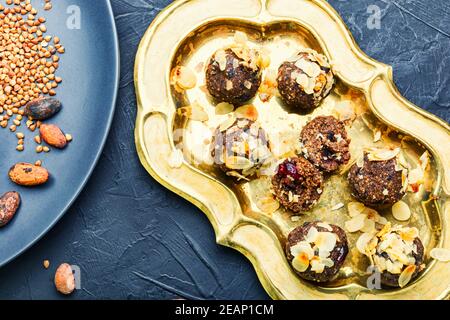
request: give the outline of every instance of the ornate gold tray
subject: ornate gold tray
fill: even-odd
[[[283,251],[286,237],[293,228],[309,220],[322,219],[342,226],[348,218],[345,208],[332,211],[337,202],[345,204],[351,200],[343,171],[327,179],[325,190],[317,206],[308,214],[292,219],[290,214],[281,208],[270,214],[261,211],[257,205],[258,197],[264,190],[263,178],[249,182],[241,181],[225,176],[202,161],[209,148],[203,142],[224,118],[215,114],[213,106],[200,87],[204,78],[201,70],[197,74],[199,86],[183,93],[176,92],[170,82],[170,73],[175,65],[184,65],[194,70],[217,49],[230,42],[236,30],[246,32],[251,44],[270,49],[273,69],[300,46],[310,47],[329,56],[338,81],[331,95],[311,114],[288,114],[275,97],[265,104],[257,98],[252,102],[258,110],[263,126],[269,134],[280,134],[287,139],[297,139],[300,128],[309,120],[317,115],[333,113],[338,104],[350,103],[358,116],[349,130],[352,156],[368,146],[401,145],[409,164],[413,167],[417,165],[419,156],[427,149],[431,155],[431,168],[427,172],[423,188],[418,193],[408,193],[404,200],[410,205],[413,214],[408,224],[418,227],[427,252],[434,247],[450,248],[449,224],[450,220],[450,131],[447,123],[413,105],[402,97],[393,83],[391,67],[371,59],[360,50],[340,17],[327,2],[320,0],[307,1],[303,0],[181,0],[173,3],[154,20],[141,42],[136,60],[135,79],[138,107],[135,137],[140,160],[149,173],[161,184],[198,206],[208,217],[214,228],[218,243],[234,248],[244,254],[252,263],[262,284],[273,299],[446,299],[450,290],[450,269],[448,263],[438,262],[426,256],[426,268],[417,279],[403,289],[369,290],[366,286],[366,261],[353,249],[356,235],[349,234],[350,252],[337,280],[329,284],[319,286],[303,281],[292,271]],[[190,121],[176,112],[177,108],[187,105],[195,99],[203,106],[210,119],[203,123]],[[170,163],[176,147],[183,149],[184,159],[180,165],[175,167]],[[380,129],[391,132],[376,143],[373,138],[374,131]],[[395,221],[387,210],[384,214],[390,221]],[[289,132],[286,122],[291,123],[293,129]]]

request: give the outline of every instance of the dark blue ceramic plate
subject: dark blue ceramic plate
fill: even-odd
[[[63,215],[83,188],[94,168],[104,146],[113,116],[119,77],[119,54],[117,37],[112,10],[108,0],[53,0],[53,10],[39,12],[47,18],[46,26],[50,35],[58,35],[67,52],[61,56],[60,67],[56,73],[64,79],[58,90],[57,98],[63,102],[63,111],[47,122],[58,124],[64,131],[73,135],[74,141],[63,151],[52,150],[49,154],[36,154],[35,149],[36,145],[32,138],[36,135],[27,130],[24,121],[18,131],[26,134],[25,151],[21,153],[14,150],[17,140],[7,129],[0,128],[0,194],[12,190],[18,191],[22,197],[22,206],[13,220],[5,227],[0,229],[0,266],[16,257],[44,235]],[[44,186],[31,189],[18,187],[8,180],[8,170],[16,162],[34,162],[40,159],[51,174],[51,180]],[[80,20],[79,30],[72,19],[79,14]],[[42,7],[44,1],[32,1],[37,8]]]

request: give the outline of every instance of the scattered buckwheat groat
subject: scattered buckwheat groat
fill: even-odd
[[[59,66],[59,54],[66,52],[58,37],[47,34],[46,19],[38,14],[37,8],[33,6],[30,0],[7,0],[5,5],[0,4],[0,128],[7,128],[12,132],[16,132],[25,118],[27,128],[33,131],[39,126],[40,115],[34,112],[30,114],[25,107],[29,103],[47,96],[55,96],[57,87],[62,81],[61,77],[56,76],[56,71]],[[23,138],[16,147],[16,151],[24,151]],[[44,6],[45,11],[52,8],[51,2],[47,0]],[[57,107],[51,112],[55,113],[59,111]],[[44,116],[48,115],[48,111],[43,113]]]

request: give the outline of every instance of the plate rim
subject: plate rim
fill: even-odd
[[[99,147],[93,161],[90,166],[84,178],[79,185],[66,205],[60,212],[43,231],[33,238],[33,240],[26,244],[23,248],[6,258],[0,261],[0,269],[10,263],[24,253],[42,239],[59,221],[68,211],[85,187],[97,165],[106,144],[107,139],[109,135],[115,112],[118,94],[120,75],[120,53],[117,28],[114,17],[114,12],[110,0],[105,1],[107,7],[108,17],[112,25],[113,53],[115,55],[113,71],[115,75],[114,78],[114,90],[112,98],[112,106],[106,118],[106,129],[103,134]]]

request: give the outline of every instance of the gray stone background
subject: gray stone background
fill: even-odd
[[[53,299],[64,298],[54,291],[53,278],[55,268],[63,261],[81,266],[82,288],[67,299],[172,299],[176,298],[223,299],[267,299],[250,263],[238,253],[230,249],[216,245],[212,228],[202,212],[186,201],[166,190],[148,176],[140,164],[135,151],[133,133],[136,105],[133,84],[134,58],[139,41],[153,18],[172,1],[164,0],[111,0],[113,7],[121,45],[121,82],[116,114],[106,147],[93,176],[82,194],[62,220],[40,241],[20,257],[0,270],[0,299]],[[450,122],[450,2],[446,0],[330,0],[331,5],[341,14],[361,48],[372,57],[393,66],[395,82],[403,95],[416,104]],[[377,5],[381,10],[381,29],[371,29],[367,27],[369,5]],[[51,260],[51,268],[47,271],[41,266],[44,259]]]

